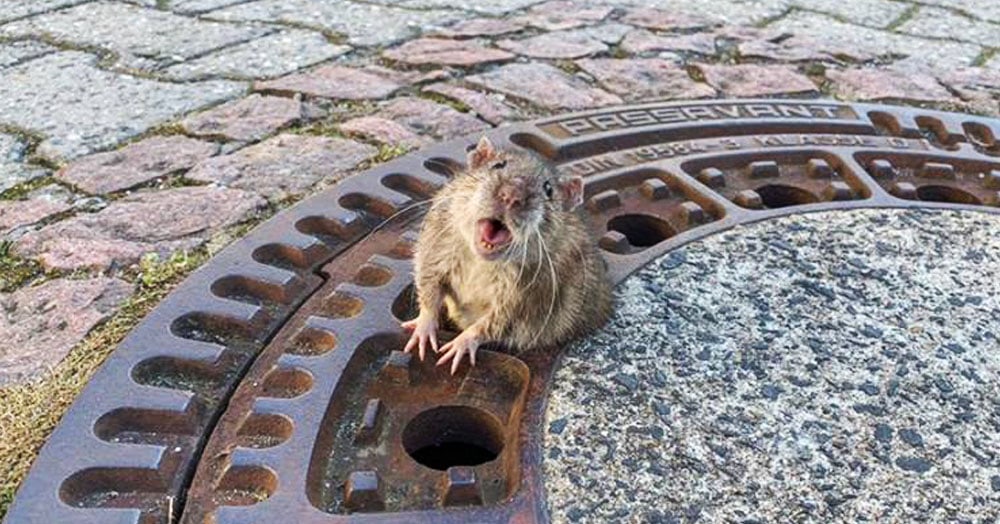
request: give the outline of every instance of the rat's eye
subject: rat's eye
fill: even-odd
[[[507,166],[507,161],[505,160],[501,160],[491,165],[491,169],[496,169],[494,170],[506,168],[505,167]]]
[[[551,199],[553,198],[553,187],[551,181],[547,180],[543,182],[542,188],[545,194],[546,198]]]

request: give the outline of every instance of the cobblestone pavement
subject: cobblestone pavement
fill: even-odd
[[[910,104],[995,115],[1000,111],[1000,4],[994,0],[666,0],[494,1],[441,0],[4,0],[0,6],[0,300],[7,311],[46,295],[37,320],[0,317],[0,336],[25,342],[0,350],[4,382],[29,380],[51,366],[134,291],[135,264],[144,254],[203,249],[213,238],[262,219],[303,196],[367,166],[428,143],[514,121],[597,106],[662,99],[775,96],[822,97]],[[58,335],[57,352],[39,332],[65,324],[73,327]],[[86,321],[65,322],[70,314]]]

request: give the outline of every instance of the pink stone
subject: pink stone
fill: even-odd
[[[729,96],[746,97],[766,96],[782,94],[795,94],[812,93],[816,92],[816,86],[805,76],[797,72],[791,66],[775,65],[755,65],[747,64],[743,65],[721,66],[701,64],[695,65],[701,72],[709,85]]]
[[[741,57],[758,58],[779,61],[797,62],[802,61],[828,61],[833,58],[821,49],[817,42],[809,40],[792,40],[779,43],[774,43],[762,40],[752,40],[738,44],[738,51]]]
[[[994,115],[1000,114],[1000,70],[989,69],[981,67],[961,67],[963,68],[947,69],[938,75],[938,79],[957,93],[979,111]]]
[[[651,29],[667,31],[694,30],[710,27],[714,24],[706,19],[696,17],[677,12],[645,7],[636,7],[628,10],[620,21],[630,25]]]
[[[307,135],[281,134],[258,144],[239,150],[232,154],[209,159],[195,166],[187,175],[188,179],[251,191],[266,197],[271,201],[278,201],[305,193],[322,179],[337,179],[348,170],[378,153],[374,147],[346,139]]]
[[[518,20],[532,26],[551,31],[569,29],[592,24],[602,21],[614,10],[610,6],[592,6],[570,1],[555,0],[534,6]]]
[[[454,40],[438,38],[422,38],[409,41],[400,46],[383,52],[385,58],[411,65],[425,65],[429,64],[467,67],[482,64],[506,61],[514,58],[514,55],[502,50],[488,48],[474,42],[466,40]]]
[[[33,198],[28,200],[16,201],[0,201],[0,235],[7,234],[20,227],[36,223],[58,214],[68,211],[71,207],[68,203],[46,198]]]
[[[662,98],[686,99],[710,97],[715,95],[715,90],[706,84],[694,81],[684,68],[664,59],[653,58],[641,59],[589,59],[577,61],[578,65],[585,71],[595,77],[600,84],[610,91],[631,100],[638,100]]]
[[[337,65],[326,65],[307,72],[293,74],[281,78],[255,83],[255,90],[290,94],[297,93],[324,98],[356,100],[385,98],[403,86],[378,69],[370,68],[361,69]]]
[[[860,69],[828,70],[826,75],[834,84],[835,93],[840,97],[850,100],[889,100],[919,102],[955,102],[956,100],[946,88],[939,84],[937,80],[929,74],[917,72],[904,72],[892,70]]]
[[[145,253],[154,252],[165,256],[176,250],[193,248],[201,245],[223,228],[244,220],[264,207],[266,201],[251,193],[233,189],[214,187],[184,187],[160,191],[139,192],[116,201],[97,213],[81,214],[26,234],[15,243],[15,252],[23,256],[40,258],[45,268],[62,270],[93,269],[104,270],[113,265],[128,266],[138,261]]]
[[[490,72],[468,77],[467,81],[474,85],[522,99],[547,109],[582,109],[623,103],[622,99],[601,89],[591,86],[579,78],[573,77],[550,65],[538,63],[508,64]]]
[[[375,116],[396,122],[418,134],[431,137],[438,140],[443,140],[476,132],[488,128],[486,124],[468,113],[461,112],[449,106],[418,98],[408,97],[402,97],[390,101],[375,114]]]
[[[519,119],[515,110],[501,101],[503,95],[489,95],[465,88],[448,84],[438,83],[425,87],[423,91],[437,94],[459,102],[470,108],[482,119],[492,124],[497,125],[503,122]]]
[[[590,35],[583,32],[569,31],[560,32],[544,33],[540,35],[520,40],[504,40],[497,43],[499,47],[521,55],[537,58],[562,59],[569,59],[578,58],[606,51],[607,47],[604,43]]]
[[[213,137],[242,141],[253,141],[258,140],[282,128],[297,122],[303,117],[303,107],[300,101],[289,98],[253,94],[247,97],[186,118],[181,124],[188,132],[195,135]]]
[[[700,33],[670,36],[661,36],[645,30],[635,30],[627,33],[621,44],[622,49],[627,52],[636,54],[643,53],[668,51],[694,53],[705,55],[712,55],[716,54],[715,36],[707,33]]]
[[[433,35],[455,38],[464,38],[484,36],[496,36],[516,32],[523,30],[526,26],[523,22],[515,20],[506,19],[480,18],[462,21],[433,33]]]
[[[0,294],[0,310],[6,313],[0,316],[0,337],[4,342],[0,347],[0,386],[40,377],[55,366],[97,325],[111,316],[132,292],[132,286],[126,282],[115,278],[98,277],[90,279],[55,279],[37,286],[22,288],[9,294]]]
[[[339,129],[346,134],[376,141],[384,144],[401,146],[410,149],[418,148],[428,143],[430,139],[418,135],[406,127],[392,120],[371,116],[366,116],[349,120],[339,125]]]
[[[219,145],[182,136],[154,136],[127,146],[119,150],[96,154],[76,160],[56,173],[57,178],[91,194],[106,194],[129,189],[179,171],[189,168],[199,161],[216,154]]]

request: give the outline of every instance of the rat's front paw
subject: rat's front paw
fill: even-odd
[[[421,360],[425,359],[426,349],[428,345],[433,348],[436,353],[438,351],[437,328],[437,320],[420,315],[415,319],[401,323],[401,325],[404,329],[412,331],[409,339],[403,351],[408,354],[413,348],[418,348],[418,355]]]
[[[474,366],[476,361],[475,356],[480,342],[477,336],[465,330],[454,339],[443,346],[440,351],[444,353],[439,359],[437,363],[438,366],[445,365],[449,360],[452,362],[451,371],[451,375],[456,372],[465,354],[468,353],[471,365]]]

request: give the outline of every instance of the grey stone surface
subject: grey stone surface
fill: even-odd
[[[976,20],[956,14],[952,10],[925,7],[920,9],[918,13],[899,27],[898,31],[917,35],[961,40],[993,47],[1000,47],[1000,25],[989,22]]]
[[[69,158],[79,156],[101,148],[106,148],[184,113],[237,96],[245,90],[244,86],[233,82],[217,81],[183,84],[169,84],[131,76],[111,73],[96,67],[96,57],[81,52],[65,51],[46,56],[22,65],[0,71],[0,122],[38,132],[48,137],[38,146],[42,156]]]
[[[16,65],[27,60],[38,57],[56,50],[56,48],[42,42],[30,40],[23,40],[21,41],[16,41],[0,43],[0,69]]]
[[[0,14],[0,23],[64,7],[82,3],[90,0],[4,0]]]
[[[240,3],[244,3],[248,0],[171,0],[169,5],[170,9],[176,12],[187,14],[191,14],[202,13],[221,8],[226,7]]]
[[[959,9],[975,17],[996,22],[1000,22],[1000,4],[994,0],[927,0],[922,3],[944,6]]]
[[[920,66],[940,70],[963,65],[969,65],[981,53],[981,48],[973,44],[957,43],[927,39],[842,23],[826,15],[802,12],[796,12],[773,23],[767,28],[803,35],[836,48],[858,53],[907,57],[908,62]]]
[[[181,16],[169,12],[144,8],[128,4],[103,1],[80,5],[75,7],[26,19],[0,27],[0,34],[11,36],[32,36],[42,34],[74,44],[100,47],[119,53],[123,64],[135,67],[149,67],[150,63],[167,63],[193,57],[208,51],[263,35],[272,30],[260,28],[204,21]]]
[[[210,12],[208,17],[225,20],[287,22],[301,24],[347,35],[349,42],[356,45],[385,45],[413,36],[421,31],[455,22],[467,17],[459,12],[442,10],[411,10],[372,4],[326,0],[260,0]]]
[[[279,76],[343,55],[351,50],[351,46],[331,44],[321,33],[294,29],[284,31],[230,47],[199,58],[171,66],[164,71],[165,75],[171,78],[186,80],[218,77],[234,79],[258,79]]]
[[[792,5],[800,8],[832,14],[849,22],[874,27],[885,28],[906,12],[913,4],[889,0],[866,0],[859,2],[849,2],[842,0],[792,0]]]
[[[996,320],[1000,314],[1000,281],[991,269],[1000,265],[999,216],[971,212],[857,211],[795,216],[743,227],[688,245],[649,265],[617,288],[617,311],[608,325],[591,337],[572,346],[556,375],[547,415],[543,462],[546,492],[554,523],[657,522],[982,522],[995,518],[1000,496],[990,487],[998,467],[997,391],[1000,386]]]

